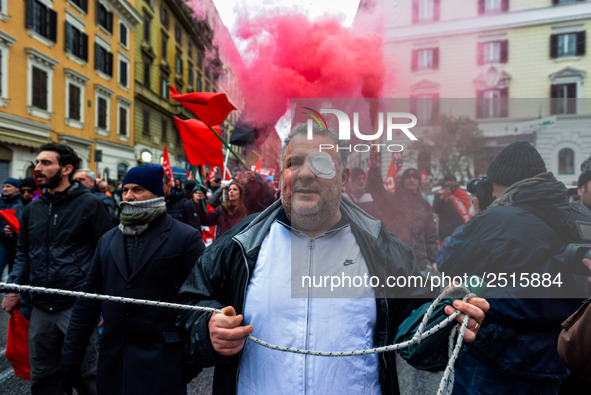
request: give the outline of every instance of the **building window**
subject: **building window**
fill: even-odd
[[[66,44],[66,51],[85,61],[89,60],[88,59],[88,35],[79,30],[67,21],[66,24],[66,32],[65,36]]]
[[[484,42],[478,43],[477,54],[478,60],[478,65],[490,64],[499,63],[508,63],[508,40],[503,40],[499,41]]]
[[[585,54],[586,38],[586,31],[579,31],[581,32],[576,32],[560,34],[554,34],[550,36],[550,58],[556,58],[572,56],[581,56]]]
[[[189,64],[188,67],[189,67],[188,76],[188,89],[189,91],[193,91],[194,83],[194,71],[191,64]]]
[[[168,99],[168,90],[169,92],[168,85],[168,76],[163,74],[161,78],[161,97],[165,99]]]
[[[196,88],[197,92],[202,92],[203,90],[203,85],[201,75],[202,74],[198,73],[197,74]]]
[[[175,26],[175,41],[180,44],[182,44],[182,32],[180,27],[177,23]]]
[[[197,57],[197,65],[199,69],[203,69],[203,55],[202,51],[198,50]]]
[[[175,59],[175,71],[177,75],[181,76],[183,72],[183,63],[181,54],[177,52]]]
[[[188,44],[188,56],[191,60],[193,56],[193,47],[191,41],[189,41]]]
[[[9,49],[12,44],[17,40],[13,37],[3,32],[0,32],[0,107],[5,107],[8,103],[8,86],[9,78],[8,71]]]
[[[26,0],[26,27],[32,30],[42,36],[54,42],[57,42],[57,13],[40,2],[36,0]]]
[[[32,69],[32,105],[37,108],[48,111],[48,73],[40,68],[33,66]]]
[[[100,71],[104,73],[109,76],[112,76],[113,72],[113,54],[99,44],[95,42],[95,69]]]
[[[479,8],[479,14],[483,14],[503,12],[507,12],[509,7],[508,6],[509,0],[479,0],[478,6]]]
[[[150,31],[151,19],[149,16],[145,15],[144,14],[143,33],[143,37],[145,42],[149,42],[150,40]]]
[[[163,118],[161,121],[161,139],[162,143],[166,143],[167,139],[167,128],[168,124],[167,120]]]
[[[68,118],[77,121],[81,121],[81,104],[82,100],[81,93],[81,88],[75,84],[69,83],[68,86]]]
[[[99,26],[101,26],[110,33],[114,32],[113,31],[113,13],[108,11],[104,5],[97,1],[97,22]]]
[[[87,12],[88,10],[88,0],[70,0],[70,1],[78,6],[82,11]]]
[[[97,103],[97,127],[102,129],[107,130],[108,122],[108,106],[107,99],[103,98],[104,97],[99,97]]]
[[[161,47],[162,53],[162,60],[164,60],[167,64],[167,56],[168,38],[163,35],[162,38],[162,43]]]
[[[412,55],[412,71],[433,70],[438,69],[439,65],[439,48],[429,48],[427,49],[413,50]]]
[[[574,174],[574,151],[569,148],[564,148],[559,151],[558,158],[558,162],[559,174],[567,174],[571,175]]]
[[[117,133],[119,137],[129,137],[129,113],[130,113],[129,109],[131,104],[126,101],[120,100],[118,104],[118,131]]]
[[[163,4],[162,3],[161,10],[161,23],[167,30],[169,27],[169,15],[167,10]]]
[[[143,65],[143,84],[145,88],[150,89],[151,68],[151,63],[147,61],[144,60]]]
[[[439,113],[439,94],[421,94],[411,98],[411,113],[415,115],[418,120],[424,121],[428,121],[434,119]]]
[[[128,44],[128,30],[125,24],[120,22],[119,25],[119,43],[123,46],[127,48]]]
[[[586,1],[584,0],[553,0],[553,4],[555,5],[562,4],[574,3],[579,1]]]
[[[413,0],[413,14],[412,18],[414,23],[429,22],[438,21],[439,19],[440,0]]]
[[[477,94],[477,118],[489,118],[508,117],[508,88],[502,89],[492,89],[480,91]]]
[[[129,60],[120,55],[119,56],[119,84],[123,87],[128,88],[129,86]]]
[[[572,114],[576,113],[577,83],[567,83],[565,84],[557,84],[551,85],[551,114]]]
[[[150,114],[148,110],[143,110],[143,118],[142,133],[144,136],[148,136],[149,134],[149,122]]]

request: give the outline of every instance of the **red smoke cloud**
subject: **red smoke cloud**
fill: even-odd
[[[291,10],[260,16],[250,19],[244,15],[238,19],[235,35],[247,43],[242,51],[242,59],[237,59],[233,41],[224,26],[214,26],[214,40],[222,57],[235,74],[250,118],[261,124],[275,124],[288,108],[290,98],[359,97],[381,97],[385,76],[381,36],[369,33],[359,33],[340,25],[338,19],[325,17],[311,21],[305,16]],[[193,0],[189,3],[199,15],[197,4],[202,0]]]

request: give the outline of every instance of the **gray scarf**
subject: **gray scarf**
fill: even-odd
[[[125,236],[137,236],[145,231],[148,227],[149,223],[162,214],[166,212],[166,209],[164,197],[158,197],[158,198],[142,201],[124,201],[119,204],[122,210],[120,217],[120,223],[119,228]]]
[[[555,182],[557,181],[551,172],[545,172],[530,178],[524,179],[513,184],[503,192],[504,193],[491,203],[490,208],[500,206],[510,206],[514,205],[514,198],[517,193],[523,190],[542,183],[551,182]]]

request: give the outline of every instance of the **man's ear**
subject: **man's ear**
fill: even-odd
[[[70,175],[73,171],[74,167],[72,166],[74,165],[68,164],[64,166],[63,165],[62,171],[62,175]]]
[[[348,168],[346,168],[343,172],[341,177],[342,179],[342,190],[344,191],[345,188],[349,180],[351,173],[350,169]]]

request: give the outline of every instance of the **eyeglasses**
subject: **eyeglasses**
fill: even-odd
[[[35,190],[29,189],[21,189],[20,193],[21,192],[23,194],[27,193],[32,194],[36,193],[35,192]]]

